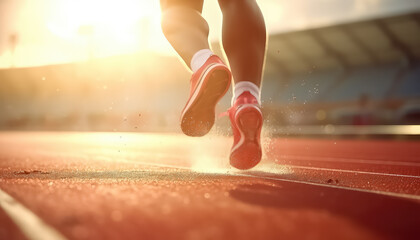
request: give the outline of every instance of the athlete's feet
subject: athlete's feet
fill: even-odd
[[[193,74],[191,78],[191,83],[190,95],[186,105],[183,110],[181,116],[181,128],[184,133],[189,136],[202,136],[208,133],[213,125],[215,120],[215,107],[218,101],[223,97],[230,87],[231,77],[231,72],[218,56],[212,55],[204,64],[204,65]]]
[[[255,166],[260,162],[262,155],[260,140],[260,135],[262,127],[263,121],[262,113],[260,109],[260,106],[257,100],[250,92],[246,91],[237,98],[229,112],[234,138],[234,143],[231,150],[230,157],[230,164],[234,167],[242,170],[249,169]]]

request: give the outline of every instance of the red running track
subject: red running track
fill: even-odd
[[[265,139],[265,158],[258,167],[250,171],[237,171],[226,165],[231,142],[229,138],[213,136],[198,139],[174,135],[113,133],[0,133],[0,189],[42,220],[45,224],[63,235],[64,239],[411,239],[417,239],[420,233],[420,155],[419,142],[413,141],[329,140],[307,139]],[[33,235],[22,230],[22,224],[11,218],[6,209],[0,209],[0,239],[31,239]]]

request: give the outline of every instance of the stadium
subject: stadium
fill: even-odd
[[[94,0],[86,4],[44,0],[38,7],[28,1],[2,0],[0,6],[0,84],[0,239],[318,239],[416,239],[420,233],[420,144],[420,5],[417,1],[357,0],[338,3],[331,1],[259,1],[267,23],[268,37],[261,95],[264,120],[263,135],[263,160],[255,169],[240,171],[229,167],[228,158],[232,134],[229,118],[219,116],[209,135],[200,139],[183,136],[179,124],[180,114],[188,96],[190,72],[171,49],[159,44],[165,40],[159,29],[158,2],[123,1],[121,9],[108,2],[100,5],[113,13],[122,10],[128,17],[114,15],[121,20],[133,21],[123,27],[109,18],[107,10],[91,18],[92,9],[80,10],[81,6],[98,5]],[[221,25],[216,2],[206,1],[204,15],[211,25]],[[209,34],[213,51],[227,60],[216,30]],[[215,109],[221,115],[230,107],[232,94],[230,89]],[[133,15],[142,3],[150,8]],[[40,16],[30,15],[31,9],[38,11]],[[114,29],[121,38],[111,38]],[[66,11],[74,11],[76,22]],[[290,16],[290,24],[281,21]]]

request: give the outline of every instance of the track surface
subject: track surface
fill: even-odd
[[[251,171],[237,171],[226,165],[231,142],[231,138],[211,136],[200,138],[192,138],[176,135],[109,133],[0,133],[0,189],[37,216],[50,227],[63,235],[65,239],[418,239],[420,231],[420,142],[396,141],[370,141],[299,139],[272,139],[265,142],[265,156],[262,163]],[[35,239],[29,234],[23,232],[21,224],[17,223],[0,207],[0,239]]]

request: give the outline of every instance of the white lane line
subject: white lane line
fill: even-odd
[[[411,199],[416,200],[420,200],[420,195],[416,195],[400,193],[391,192],[387,192],[376,190],[371,190],[355,188],[333,185],[317,183],[294,180],[279,178],[260,176],[248,174],[241,174],[239,173],[235,175],[241,176],[260,179],[264,179],[271,180],[287,182],[303,184],[311,185],[316,186],[326,187],[338,189],[354,191],[359,192],[370,193],[383,195],[395,197]]]
[[[256,178],[271,180],[290,182],[297,183],[319,186],[356,191],[383,195],[409,199],[420,200],[420,196],[416,195],[406,194],[401,193],[387,192],[375,190],[370,190],[355,188],[325,184],[316,183],[308,182],[293,180],[283,179],[271,177],[259,176],[235,172],[235,170],[227,169],[227,173],[223,174],[217,173],[216,174],[224,175],[237,176],[242,176]],[[116,161],[142,165],[171,168],[178,169],[187,170],[195,172],[191,167],[177,166],[176,165],[164,164],[153,162],[139,162],[134,158],[129,160],[129,159],[118,158],[116,159],[112,159],[112,161]],[[168,157],[177,158],[172,155],[168,155]],[[339,172],[343,170],[330,169]],[[99,159],[101,160],[110,161],[106,158],[104,159]],[[149,154],[141,154],[144,155],[149,156]],[[209,172],[210,175],[215,173]],[[199,173],[205,173],[204,171]],[[373,174],[369,172],[365,173]],[[406,174],[402,176],[407,176]]]
[[[338,169],[322,168],[313,167],[299,166],[294,165],[282,164],[276,163],[280,165],[287,167],[304,169],[329,171],[338,172],[342,172],[359,174],[378,175],[387,176],[398,177],[415,178],[420,179],[420,176],[410,175],[399,174],[385,173],[380,173],[363,171],[343,170]],[[185,160],[185,157],[175,155],[165,154],[160,154],[157,158],[157,159],[165,157],[165,158],[180,159]],[[142,153],[137,155],[142,155],[146,157],[149,157],[153,155],[152,153]],[[153,163],[153,162],[150,164],[157,164],[155,165],[165,166],[165,164]],[[136,159],[131,159],[133,160],[126,160],[129,162],[134,163]],[[219,159],[219,156],[215,158]],[[181,166],[178,168],[182,168]]]
[[[316,170],[331,171],[337,172],[356,173],[372,175],[377,175],[397,177],[413,178],[420,179],[420,176],[412,175],[399,174],[387,173],[382,173],[363,171],[345,170],[325,168],[310,167],[276,163],[282,166],[297,168],[306,169]],[[148,153],[136,153],[131,156],[124,156],[129,162],[134,163],[138,157],[142,156],[143,157],[148,157],[148,158],[152,157],[158,160],[159,159],[165,158],[185,160],[187,158],[179,154],[159,153],[160,154],[146,152]],[[357,159],[347,159],[341,158],[340,160],[348,161],[349,162]],[[226,158],[220,157],[212,157],[219,160]],[[325,159],[325,161],[330,161],[329,158],[319,158],[321,159]],[[286,158],[292,158],[295,156],[286,156]],[[360,161],[367,161],[366,163],[371,160],[364,160],[360,159]],[[309,161],[313,158],[308,157]],[[379,161],[384,164],[386,162]],[[270,160],[270,162],[276,162],[271,160]],[[160,163],[156,163],[157,165]],[[407,164],[406,166],[408,166],[408,162]],[[298,157],[295,158],[298,159]],[[154,164],[154,162],[151,163]],[[333,159],[335,158],[330,158]],[[380,163],[375,163],[378,164]],[[389,164],[392,165],[394,164]]]
[[[387,165],[408,166],[420,167],[420,163],[414,162],[407,162],[403,161],[399,162],[395,161],[375,160],[371,159],[367,159],[345,158],[323,157],[302,156],[296,155],[282,155],[278,158],[280,159],[289,160],[309,160],[316,161],[331,162],[354,163],[358,163]]]
[[[225,174],[219,174],[221,175],[234,176],[238,176],[254,178],[261,179],[281,181],[288,182],[304,184],[332,188],[353,191],[383,195],[395,197],[411,199],[416,200],[420,200],[420,195],[405,194],[403,193],[388,192],[376,190],[371,190],[355,188],[326,184],[317,183],[300,181],[296,180],[291,180],[287,179],[270,177],[254,175],[250,174],[246,174],[238,172],[229,171]],[[164,164],[146,163],[138,163],[141,164],[150,166],[163,167],[179,169],[194,171],[193,169],[186,167],[171,165]],[[209,174],[214,174],[210,172]],[[199,172],[202,173],[204,172]]]
[[[66,240],[66,238],[57,231],[43,221],[32,212],[14,199],[9,195],[0,189],[0,206],[8,215],[15,223],[29,240]]]
[[[282,165],[292,168],[302,169],[315,170],[329,171],[338,172],[352,173],[359,174],[378,175],[385,176],[400,177],[411,178],[415,178],[420,179],[420,176],[410,175],[397,174],[385,173],[370,172],[362,171],[347,170],[335,169],[326,168],[310,167],[305,166],[287,165]]]

